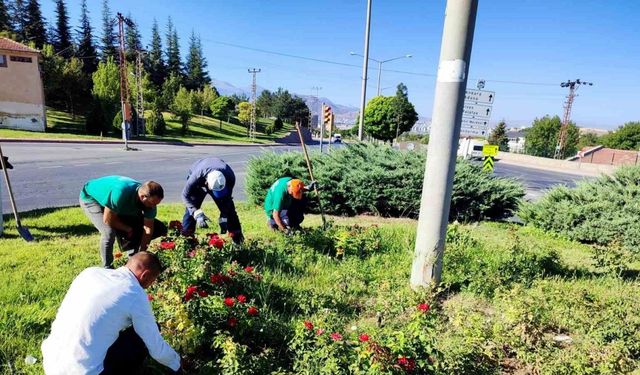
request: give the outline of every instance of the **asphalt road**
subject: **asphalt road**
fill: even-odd
[[[137,151],[124,151],[122,145],[41,143],[4,143],[2,146],[4,154],[15,167],[9,173],[19,212],[42,208],[68,206],[78,204],[78,195],[81,188],[87,180],[106,175],[125,175],[142,181],[152,179],[162,184],[165,190],[165,202],[180,202],[180,194],[187,176],[188,167],[196,160],[206,156],[217,156],[229,163],[236,173],[237,182],[233,197],[241,201],[247,199],[244,187],[246,171],[246,162],[252,157],[267,151],[299,150],[299,147],[289,146],[266,147],[260,146],[189,146],[156,144],[134,145]],[[542,195],[545,189],[557,183],[572,185],[583,177],[575,175],[496,163],[496,175],[514,177],[522,181],[527,188],[527,198],[534,199]],[[11,207],[4,182],[0,188],[2,192],[2,213],[11,213]]]

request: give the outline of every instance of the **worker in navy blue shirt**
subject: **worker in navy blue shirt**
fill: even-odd
[[[202,204],[207,194],[212,197],[220,212],[219,223],[221,235],[228,232],[234,243],[241,243],[243,239],[240,222],[236,210],[232,195],[235,182],[235,174],[229,165],[219,158],[211,157],[197,160],[190,168],[187,182],[182,192],[182,199],[186,207],[182,224],[184,233],[194,233],[195,227],[208,229],[210,220],[202,210]]]

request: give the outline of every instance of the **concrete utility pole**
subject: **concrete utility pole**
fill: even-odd
[[[318,106],[317,125],[321,124],[320,123],[320,119],[322,115],[322,104],[319,100],[319,90],[321,90],[323,88],[318,86],[314,86],[310,89],[315,90],[316,94],[315,96],[316,102],[316,106]],[[310,129],[311,127],[311,120],[310,122]]]
[[[122,119],[123,117],[122,126],[123,138],[125,145],[125,150],[129,150],[128,144],[129,132],[128,126],[130,119],[129,108],[129,96],[127,72],[125,50],[125,42],[124,25],[125,23],[129,24],[130,20],[124,17],[121,13],[117,13],[118,27],[119,51],[119,58],[120,88],[121,105]]]
[[[253,140],[255,139],[256,125],[256,98],[257,94],[256,93],[257,89],[256,78],[256,74],[260,72],[262,69],[257,69],[248,69],[248,71],[252,76],[252,95],[251,102],[252,106],[250,123],[249,138]]]
[[[457,147],[461,128],[461,121],[477,10],[478,0],[448,0],[446,5],[444,27],[433,109],[430,141],[424,177],[415,249],[410,282],[413,288],[431,286],[437,286],[441,277],[443,256],[455,168]]]
[[[568,80],[567,82],[563,82],[559,85],[562,87],[569,87],[569,92],[564,107],[564,114],[563,119],[558,137],[558,141],[556,146],[554,155],[554,159],[558,159],[562,158],[566,144],[566,140],[568,127],[570,121],[572,106],[573,102],[575,98],[577,89],[582,85],[588,85],[592,87],[593,83],[581,81],[579,78],[574,81]]]
[[[137,126],[136,134],[144,136],[145,135],[144,106],[144,101],[142,83],[143,66],[142,61],[142,55],[146,53],[145,51],[138,50],[136,56],[136,69],[135,73],[137,89],[137,121],[136,128]]]
[[[363,64],[362,81],[360,110],[359,117],[358,139],[362,142],[363,138],[364,112],[366,104],[366,90],[367,78],[368,66],[369,46],[370,26],[371,14],[372,0],[368,0],[367,5],[367,11],[365,33]]]

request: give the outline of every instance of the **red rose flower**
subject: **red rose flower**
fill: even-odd
[[[318,335],[318,336],[323,334],[325,331],[325,330],[321,328],[316,331],[316,335]]]
[[[311,331],[312,329],[313,331],[314,326],[312,322],[308,321],[304,321],[304,325],[306,329]]]
[[[251,316],[255,316],[259,315],[259,312],[257,308],[253,306],[252,306],[247,309],[247,314]]]
[[[237,301],[242,304],[244,304],[246,301],[246,296],[242,295],[238,295],[237,297]]]
[[[423,312],[427,312],[430,308],[430,306],[426,303],[422,303],[417,305],[417,309]]]
[[[153,301],[154,299],[154,297],[150,294],[148,294],[147,297],[148,301]]]
[[[249,266],[245,267],[244,270],[248,273],[249,273],[253,272],[254,268],[255,267]]]
[[[120,259],[118,258],[122,257],[123,253],[121,252],[117,252],[114,254],[114,258],[116,259]]]
[[[336,332],[332,333],[331,332],[330,336],[333,341],[339,341],[343,339],[342,335]]]
[[[182,231],[183,228],[181,222],[177,220],[172,220],[174,221],[170,221],[169,225],[169,229],[176,229]]]
[[[199,290],[197,291],[199,296],[203,298],[208,296],[208,293],[204,290]]]
[[[224,299],[224,304],[228,307],[233,307],[235,304],[235,299],[232,297],[228,297]]]
[[[160,244],[161,248],[167,250],[174,249],[175,247],[175,242],[171,241],[162,241]]]
[[[416,364],[414,359],[409,358],[402,356],[397,359],[397,364],[406,372],[411,372],[415,370]]]
[[[189,286],[186,291],[184,298],[185,302],[186,302],[192,299],[197,290],[197,286]]]
[[[369,341],[370,337],[366,334],[361,334],[360,336],[359,334],[359,339],[361,342],[365,342]]]
[[[238,321],[238,319],[234,317],[230,317],[227,322],[230,327],[235,327],[237,325]]]
[[[224,245],[224,239],[220,238],[217,234],[213,235],[209,238],[208,244],[219,249],[222,249]]]

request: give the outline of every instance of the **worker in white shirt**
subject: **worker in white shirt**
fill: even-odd
[[[73,281],[58,311],[49,336],[42,344],[43,364],[44,370],[47,375],[93,374],[98,375],[135,373],[149,355],[159,362],[175,371],[179,371],[181,364],[180,356],[162,338],[145,291],[156,279],[163,269],[157,255],[143,251],[131,256],[126,265],[115,270],[93,267],[84,270]]]

